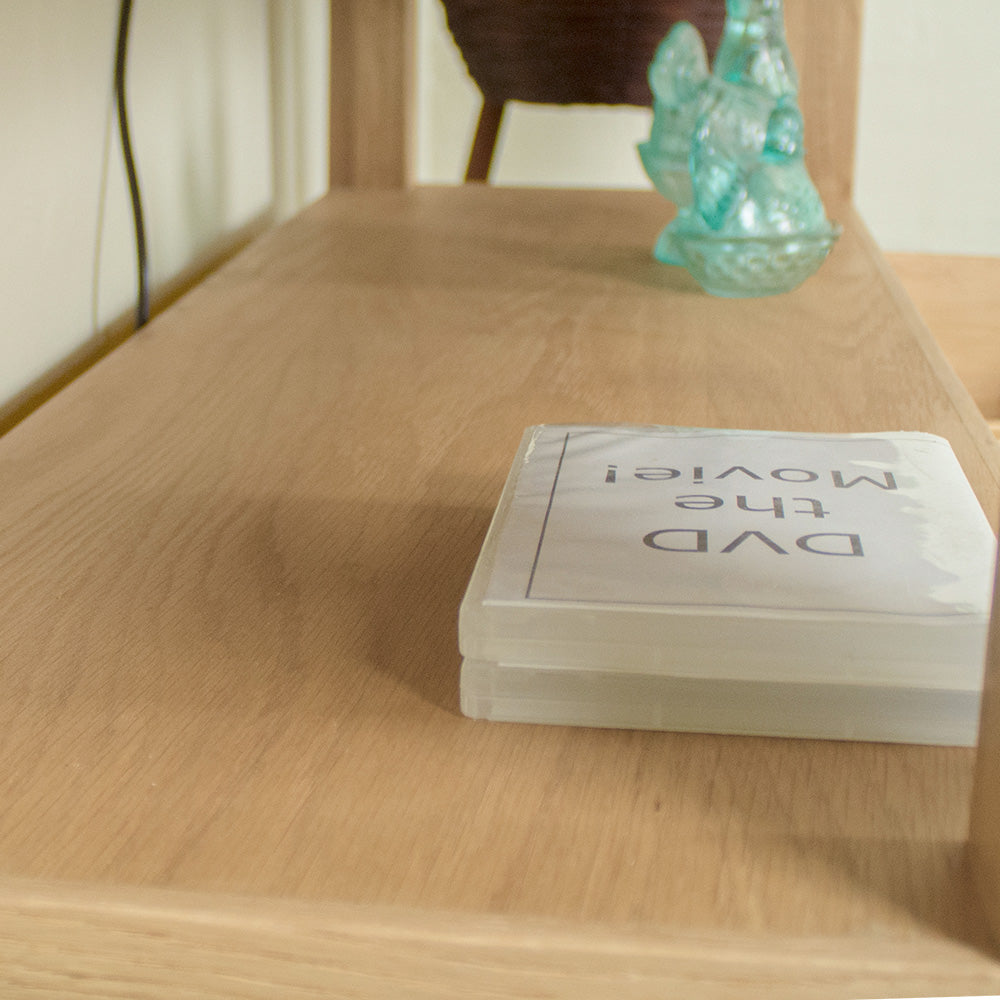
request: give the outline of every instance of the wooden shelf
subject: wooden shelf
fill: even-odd
[[[458,714],[457,607],[523,427],[541,422],[658,423],[818,431],[923,430],[948,436],[995,528],[1000,492],[998,445],[850,207],[834,211],[846,232],[821,272],[798,291],[772,300],[725,301],[703,295],[684,272],[658,266],[648,254],[663,219],[663,201],[643,193],[522,191],[476,188],[333,194],[254,245],[0,440],[3,628],[0,711],[0,984],[80,996],[128,987],[141,996],[545,996],[826,997],[1000,993],[1000,970],[965,850],[975,762],[972,750],[482,724]],[[979,794],[989,808],[1000,795],[981,766]]]
[[[996,434],[1000,431],[1000,257],[993,257],[894,253],[887,255],[887,259],[952,365]]]

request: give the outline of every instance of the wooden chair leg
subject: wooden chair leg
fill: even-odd
[[[487,182],[506,102],[497,102],[484,99],[479,118],[465,176],[465,182]]]

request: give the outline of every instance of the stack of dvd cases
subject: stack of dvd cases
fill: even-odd
[[[461,709],[470,717],[506,721],[803,737],[969,745],[976,741],[995,548],[993,533],[946,440],[918,432],[832,435],[659,427],[551,425],[526,430],[460,609]]]

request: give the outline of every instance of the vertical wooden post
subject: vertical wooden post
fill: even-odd
[[[330,0],[330,102],[329,127],[331,187],[386,188],[403,187],[410,182],[413,85],[415,61],[415,26],[412,0]]]
[[[981,718],[969,836],[969,851],[974,880],[995,940],[1000,946],[1000,586],[995,586]]]
[[[785,0],[786,35],[800,78],[800,104],[805,124],[806,157],[810,172],[828,207],[849,202],[852,194],[863,0]]]

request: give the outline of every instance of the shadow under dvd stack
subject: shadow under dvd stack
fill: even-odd
[[[946,439],[925,433],[902,432],[837,435],[661,427],[542,425],[525,431],[458,615],[462,712],[470,717],[498,721],[796,737],[965,745],[976,743],[995,550],[993,533]]]

